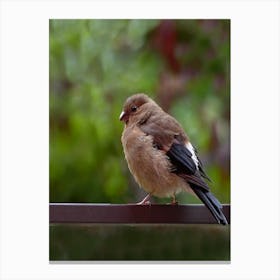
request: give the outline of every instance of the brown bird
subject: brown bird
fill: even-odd
[[[176,202],[176,194],[182,191],[190,192],[196,195],[206,206],[210,211],[219,224],[227,224],[227,221],[222,211],[222,206],[215,196],[211,193],[205,179],[211,181],[204,172],[196,151],[180,124],[171,116],[165,112],[150,98],[144,94],[135,94],[127,99],[124,105],[123,110],[120,116],[120,120],[125,122],[125,127],[121,139],[128,166],[136,181],[148,194],[139,204],[149,203],[149,199],[151,195],[159,197],[172,197],[174,205]]]

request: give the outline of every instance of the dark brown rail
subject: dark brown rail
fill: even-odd
[[[154,223],[183,224],[216,224],[215,220],[212,216],[207,208],[203,205],[172,205],[158,204],[146,205],[124,204],[99,204],[77,203],[49,203],[49,219],[50,223],[96,223],[100,224],[104,223],[115,224],[149,224]],[[230,223],[230,204],[223,204],[223,211],[229,223]]]

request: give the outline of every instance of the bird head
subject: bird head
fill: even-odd
[[[133,95],[126,100],[123,107],[123,110],[120,115],[119,119],[127,124],[128,124],[128,122],[135,119],[140,120],[142,115],[147,111],[147,108],[146,108],[148,104],[155,104],[148,96],[142,93],[137,94]]]

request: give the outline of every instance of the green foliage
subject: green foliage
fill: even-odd
[[[126,190],[128,183],[123,171],[124,166],[122,150],[120,140],[122,125],[118,119],[124,100],[129,94],[138,90],[153,92],[158,74],[160,62],[147,51],[140,51],[145,39],[145,34],[155,25],[157,21],[130,21],[122,20],[118,21],[106,20],[102,21],[80,20],[50,20],[50,201],[66,201],[97,202],[107,201],[114,202],[126,202]]]
[[[155,20],[50,20],[50,200],[54,202],[124,202],[136,200],[135,194],[128,189],[131,182],[124,159],[120,139],[123,126],[118,119],[124,100],[134,92],[145,92],[156,98],[161,103],[161,88],[164,88],[164,80],[160,77],[166,73],[171,76],[187,78],[180,89],[170,89],[170,95],[175,92],[175,98],[169,100],[169,111],[182,123],[198,150],[214,183],[213,189],[224,202],[229,202],[229,171],[220,171],[225,162],[219,162],[216,154],[218,145],[222,146],[229,141],[229,21],[208,21],[186,20],[174,21],[173,30],[177,35],[174,47],[175,59],[179,61],[181,68],[180,72],[173,73],[168,66],[168,56],[163,48],[168,42],[160,43],[166,31],[161,26],[162,22]],[[182,194],[181,202],[197,201]],[[217,138],[218,144],[213,148],[213,138]],[[216,128],[215,134],[211,129],[214,123]],[[224,156],[229,162],[229,156]]]

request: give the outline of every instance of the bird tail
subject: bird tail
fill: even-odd
[[[206,206],[209,210],[213,216],[219,224],[227,225],[228,223],[226,218],[223,213],[221,204],[215,196],[209,191],[207,191],[191,184],[190,185],[192,189],[198,197]]]

